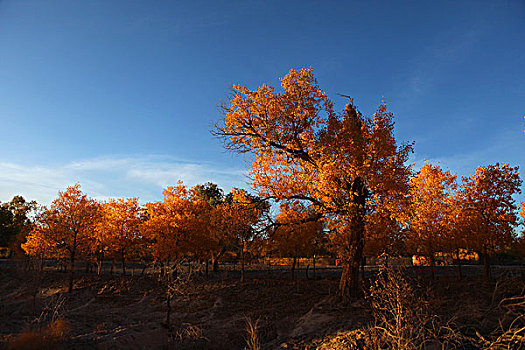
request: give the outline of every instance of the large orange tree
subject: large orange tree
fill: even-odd
[[[224,117],[215,128],[215,134],[224,140],[226,148],[235,152],[252,154],[251,172],[252,183],[262,197],[282,201],[300,200],[309,202],[312,208],[318,215],[312,219],[325,218],[332,233],[332,242],[344,264],[340,283],[340,290],[344,297],[355,296],[358,292],[359,267],[362,260],[366,217],[378,206],[395,208],[394,200],[408,190],[408,178],[412,170],[405,164],[412,149],[412,144],[397,145],[394,135],[394,125],[393,116],[383,103],[371,118],[362,115],[353,104],[352,99],[341,114],[334,113],[332,103],[319,87],[311,69],[303,69],[299,71],[291,70],[281,81],[282,92],[277,92],[272,86],[264,85],[253,91],[243,86],[236,85],[232,86],[232,95],[222,108]]]

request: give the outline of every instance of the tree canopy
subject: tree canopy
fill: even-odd
[[[393,115],[383,103],[372,117],[368,118],[361,114],[351,100],[341,115],[333,112],[333,104],[319,87],[311,69],[292,70],[281,81],[282,92],[277,92],[272,86],[264,85],[254,91],[239,85],[232,86],[233,94],[222,108],[224,117],[215,130],[215,134],[223,139],[226,148],[236,152],[252,154],[251,174],[253,187],[257,189],[262,197],[283,201],[299,200],[308,201],[318,217],[325,217],[333,234],[333,242],[343,262],[343,273],[340,285],[343,296],[357,293],[358,274],[364,242],[365,216],[380,206],[394,208],[397,199],[408,191],[408,180],[412,170],[406,163],[412,150],[412,144],[397,145],[394,134],[394,124]]]

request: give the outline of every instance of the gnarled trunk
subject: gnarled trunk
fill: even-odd
[[[212,271],[214,272],[218,272],[219,270],[219,260],[223,255],[226,251],[226,247],[223,247],[220,252],[219,251],[216,255],[212,255]]]
[[[343,298],[356,298],[360,296],[359,279],[359,271],[360,265],[363,259],[363,254],[365,230],[366,199],[368,191],[359,176],[353,182],[351,188],[353,208],[352,212],[347,223],[348,226],[344,233],[348,237],[345,237],[345,247],[343,247],[342,256],[343,269],[339,286],[340,292]]]

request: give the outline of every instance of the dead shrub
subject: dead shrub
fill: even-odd
[[[381,268],[376,280],[371,284],[369,299],[372,307],[375,323],[367,330],[369,341],[377,344],[377,348],[400,349],[418,349],[424,344],[430,342],[433,337],[429,330],[433,328],[433,319],[428,308],[428,304],[421,295],[417,293],[414,286],[406,279],[401,270],[394,268]]]
[[[498,326],[490,335],[485,337],[478,332],[476,332],[477,339],[474,340],[480,348],[493,350],[506,349],[520,349],[525,348],[525,297],[522,290],[520,296],[515,296],[502,299],[499,303],[497,308],[500,315],[498,322]],[[498,288],[497,283],[493,296]]]

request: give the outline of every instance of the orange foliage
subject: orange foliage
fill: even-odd
[[[59,258],[68,257],[73,263],[78,254],[89,252],[88,245],[88,241],[92,234],[97,217],[99,208],[98,204],[81,192],[79,183],[69,187],[63,192],[59,192],[58,198],[54,200],[50,208],[45,210],[38,215],[35,227],[28,237],[27,242],[21,246],[30,255],[43,251],[49,252],[48,257]]]
[[[443,250],[445,246],[445,241],[449,234],[453,230],[452,211],[454,207],[453,202],[453,197],[456,186],[456,175],[451,174],[449,170],[444,171],[437,165],[425,163],[418,175],[411,180],[409,213],[410,233],[408,241],[414,251],[427,257],[433,261],[435,252]]]
[[[459,195],[459,204],[464,214],[464,223],[469,233],[468,239],[469,247],[487,256],[492,254],[510,244],[516,236],[514,228],[517,224],[516,205],[513,195],[521,192],[520,187],[522,182],[519,176],[518,167],[512,167],[506,164],[497,164],[477,168],[476,173],[467,178],[464,176]]]
[[[322,230],[322,224],[317,220],[311,220],[313,213],[309,211],[301,202],[292,202],[290,203],[282,203],[280,207],[280,212],[277,216],[276,221],[278,225],[276,229],[271,232],[270,239],[272,244],[282,255],[296,258],[302,256],[308,256],[312,254],[315,246],[316,235]]]
[[[366,214],[381,206],[390,211],[393,218],[396,214],[396,199],[407,191],[410,167],[405,165],[412,148],[408,143],[398,147],[395,142],[393,116],[383,103],[372,118],[366,118],[350,103],[340,117],[333,112],[332,103],[318,86],[311,69],[303,69],[299,71],[291,70],[281,81],[282,92],[275,92],[275,88],[265,85],[253,91],[235,84],[229,103],[223,106],[224,123],[216,128],[216,134],[224,139],[227,148],[237,152],[252,154],[251,177],[261,196],[281,201],[300,200],[308,201],[317,215],[326,217],[332,233],[332,242],[343,261],[343,274],[340,287],[344,295],[348,295],[351,289],[356,291],[358,274],[364,242],[364,219]]]
[[[150,203],[146,204],[146,213],[147,219],[142,226],[143,231],[149,242],[149,249],[154,258],[161,261],[177,260],[185,256],[201,257],[210,251],[209,242],[207,235],[210,206],[207,202],[198,197],[194,189],[189,189],[180,182],[175,186],[166,188],[163,192],[164,198],[163,202]]]
[[[128,256],[138,245],[141,241],[141,237],[139,229],[141,220],[140,215],[142,211],[137,198],[130,198],[122,199],[111,199],[101,205],[101,218],[98,224],[96,232],[99,236],[98,243],[106,246],[108,251],[119,257],[123,264],[123,272],[125,272],[124,261]]]

